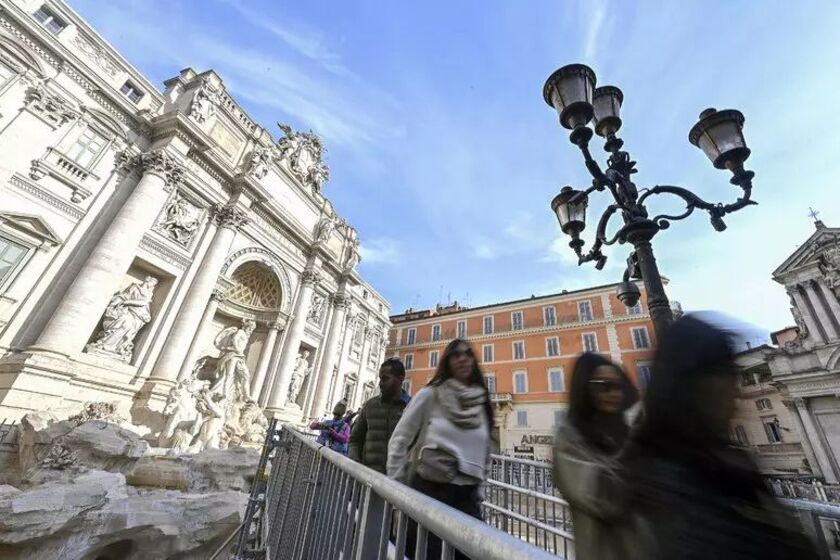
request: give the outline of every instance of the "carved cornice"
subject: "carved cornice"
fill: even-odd
[[[271,321],[267,323],[267,327],[272,330],[277,330],[279,335],[285,328],[285,322],[277,321]]]
[[[70,103],[58,95],[47,90],[43,83],[37,83],[26,90],[24,100],[24,106],[33,114],[49,125],[54,128],[59,128],[71,120],[78,116],[78,112],[70,107]]]
[[[301,282],[305,285],[310,285],[315,286],[319,284],[322,280],[322,276],[321,272],[313,268],[306,268],[301,275]]]
[[[217,226],[237,230],[242,228],[250,222],[245,212],[234,205],[227,205],[217,204],[213,210],[213,215],[212,219]]]
[[[80,219],[85,215],[85,211],[75,207],[32,182],[15,173],[9,180],[8,184],[26,193],[30,196],[38,199],[51,207],[55,208],[76,220]]]
[[[226,301],[227,297],[226,295],[226,291],[218,288],[215,288],[211,294],[210,299],[220,303]]]
[[[190,263],[190,258],[175,251],[165,243],[148,234],[146,234],[141,241],[140,246],[143,249],[182,269],[186,269]]]

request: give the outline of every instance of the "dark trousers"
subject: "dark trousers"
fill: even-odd
[[[475,518],[482,521],[481,509],[478,485],[459,485],[448,483],[441,483],[429,481],[415,475],[414,479],[411,485],[414,489],[424,494]],[[417,531],[417,524],[409,518],[408,522],[406,544],[406,556],[411,559],[415,558]],[[442,544],[441,539],[429,532],[427,542],[427,558],[440,559]],[[469,557],[456,550],[454,556],[456,560],[469,560]]]

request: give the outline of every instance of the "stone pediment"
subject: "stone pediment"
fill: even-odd
[[[820,266],[821,268],[826,266],[826,258],[830,261],[836,258],[840,259],[840,228],[829,228],[818,225],[818,229],[773,272],[774,279],[781,281],[781,278],[789,273],[811,266]]]
[[[34,215],[6,212],[0,212],[0,223],[4,224],[9,227],[33,239],[39,244],[57,245],[61,243],[61,240],[57,233],[40,217]]]

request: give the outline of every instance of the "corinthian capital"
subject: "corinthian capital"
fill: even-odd
[[[232,229],[240,229],[248,223],[248,219],[244,211],[238,208],[234,205],[223,205],[219,204],[214,207],[213,219],[218,227],[226,227]]]
[[[308,284],[314,286],[321,282],[322,278],[321,273],[317,270],[313,268],[306,268],[301,275],[301,280],[304,285]]]
[[[350,298],[346,294],[342,293],[336,293],[331,296],[333,306],[337,308],[342,308],[346,309],[350,307]]]
[[[139,166],[144,174],[149,174],[157,176],[165,180],[165,189],[170,190],[179,184],[183,177],[184,169],[180,163],[172,156],[163,150],[155,150],[138,155],[136,163]]]

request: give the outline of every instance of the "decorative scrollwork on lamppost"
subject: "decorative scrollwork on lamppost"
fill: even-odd
[[[632,279],[642,279],[647,293],[648,306],[658,337],[674,319],[653,254],[651,240],[656,233],[669,227],[671,222],[687,218],[697,209],[708,212],[714,229],[719,232],[726,229],[723,216],[757,203],[750,199],[754,174],[743,167],[750,154],[743,135],[744,116],[738,111],[706,109],[689,133],[689,141],[701,149],[718,169],[727,169],[733,174],[729,182],[741,188],[742,194],[735,202],[728,204],[707,202],[689,190],[680,186],[660,185],[638,190],[631,178],[636,172],[636,163],[623,148],[624,142],[616,135],[621,126],[620,109],[623,99],[622,91],[612,86],[596,87],[596,76],[592,69],[582,64],[572,64],[560,68],[548,78],[543,91],[545,101],[558,111],[561,125],[570,130],[570,141],[580,149],[587,169],[592,177],[592,185],[581,191],[566,185],[551,202],[551,207],[559,222],[562,231],[571,237],[570,246],[578,257],[579,264],[594,262],[597,269],[603,269],[607,258],[601,250],[605,246],[630,242],[634,247],[622,280],[617,289],[617,297],[627,306],[635,306],[641,294]],[[586,224],[586,212],[590,194],[607,190],[613,199],[598,221],[594,242],[587,252],[583,250],[585,243],[581,236]],[[662,214],[650,217],[645,203],[649,197],[662,194],[677,196],[685,203],[685,211],[676,215]],[[609,154],[605,171],[590,153],[589,143],[594,133],[605,139],[604,149]],[[609,220],[619,213],[624,223],[610,238],[606,233]],[[594,120],[593,129],[587,125]]]

